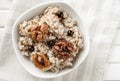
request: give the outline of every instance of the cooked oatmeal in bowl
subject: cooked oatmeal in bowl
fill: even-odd
[[[57,73],[63,69],[66,68],[74,66],[74,62],[77,57],[79,53],[83,48],[84,47],[83,43],[84,41],[80,31],[78,28],[78,25],[76,19],[69,15],[69,13],[68,13],[58,6],[54,5],[49,5],[43,12],[36,16],[28,20],[24,21],[18,25],[19,31],[18,46],[21,52],[21,54],[31,60],[31,61],[36,67],[37,68],[44,71],[48,71]]]

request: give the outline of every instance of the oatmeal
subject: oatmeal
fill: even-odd
[[[76,58],[76,57],[79,53],[80,49],[84,48],[83,47],[83,40],[80,32],[78,28],[77,21],[70,16],[67,12],[63,11],[60,7],[53,5],[49,6],[40,14],[41,15],[36,16],[29,20],[25,21],[18,25],[20,37],[19,36],[18,46],[21,51],[21,54],[29,58],[38,69],[46,71],[56,72],[56,73],[63,69],[68,67],[72,67],[74,63],[73,62]]]

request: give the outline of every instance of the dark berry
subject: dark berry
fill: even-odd
[[[69,36],[71,36],[75,33],[73,31],[69,30],[68,29],[67,34]]]
[[[63,15],[64,17],[63,12],[59,11],[58,11],[55,15],[59,17],[57,18],[63,19]]]
[[[50,48],[52,48],[54,45],[56,41],[55,39],[48,41],[47,43]]]
[[[33,52],[34,50],[34,46],[28,46],[28,51]]]
[[[58,39],[58,37],[55,38]]]

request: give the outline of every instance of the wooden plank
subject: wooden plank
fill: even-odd
[[[4,10],[8,10],[10,8],[12,1],[13,0],[0,0],[0,11],[1,9]]]
[[[120,64],[118,63],[110,63],[108,66],[107,70],[105,74],[104,80],[106,81],[110,81],[108,80],[113,81],[117,81],[115,80],[120,81]]]
[[[119,63],[120,65],[120,45],[116,46],[112,46],[111,53],[109,58],[109,62],[112,63]]]
[[[4,25],[5,25],[10,12],[9,10],[0,10],[0,28],[4,27]]]
[[[12,0],[0,0],[0,28],[3,27],[4,27],[4,24],[5,26],[10,10],[9,12],[10,5],[11,7]]]
[[[118,27],[115,37],[115,39],[113,41],[113,45],[120,45],[120,27]]]
[[[104,81],[117,81],[115,80],[120,81],[120,69],[119,71],[120,65],[120,28],[119,26],[116,32],[115,38],[114,38],[112,47],[109,58],[107,67],[106,68],[104,79]]]
[[[1,41],[1,40],[5,31],[5,28],[0,28],[0,43]]]

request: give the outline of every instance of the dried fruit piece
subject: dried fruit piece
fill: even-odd
[[[73,31],[69,30],[68,29],[67,34],[69,36],[71,36],[75,33]]]
[[[41,55],[36,54],[32,55],[34,65],[38,68],[42,70],[49,70],[50,68],[50,61],[49,60],[44,53],[40,54]],[[40,56],[41,60],[39,63],[38,59]]]
[[[64,14],[63,13],[62,11],[58,11],[55,15],[59,17],[57,18],[60,18],[60,20],[63,19]]]
[[[34,50],[34,46],[28,46],[28,51],[33,52]]]
[[[51,40],[47,41],[47,45],[51,48],[53,47],[56,41],[54,38],[53,40]]]

